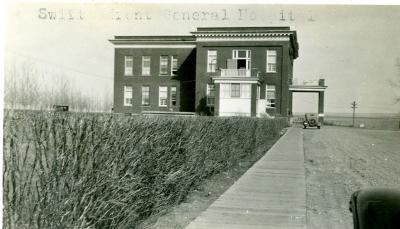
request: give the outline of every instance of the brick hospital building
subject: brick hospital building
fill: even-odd
[[[125,113],[160,112],[196,112],[204,114],[219,116],[260,116],[264,113],[275,114],[286,116],[291,113],[292,98],[289,88],[293,79],[293,62],[298,56],[298,46],[296,31],[291,31],[289,27],[202,27],[187,36],[115,36],[111,41],[115,46],[114,69],[114,112]]]

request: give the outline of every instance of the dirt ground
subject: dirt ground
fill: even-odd
[[[341,127],[333,127],[325,126],[319,130],[315,129],[309,129],[303,130],[305,161],[306,170],[307,216],[307,228],[321,228],[330,229],[353,228],[352,216],[348,209],[348,204],[351,194],[358,189],[373,187],[391,187],[400,189],[400,131],[392,131],[370,130]]]

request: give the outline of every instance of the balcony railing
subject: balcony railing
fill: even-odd
[[[221,73],[220,77],[251,77],[251,70],[241,69],[220,69]]]

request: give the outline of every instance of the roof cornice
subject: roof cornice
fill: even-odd
[[[251,31],[200,31],[202,32],[197,31],[195,32],[190,32],[196,37],[288,37],[293,34],[295,33],[291,31],[271,31],[267,32]]]

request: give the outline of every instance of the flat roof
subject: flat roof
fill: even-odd
[[[197,32],[204,32],[208,31],[212,32],[221,31],[227,32],[227,31],[231,32],[235,31],[236,32],[240,32],[238,31],[244,32],[255,31],[253,32],[272,31],[290,31],[290,27],[284,26],[286,27],[282,27],[276,26],[278,27],[199,27],[197,28]]]
[[[117,40],[136,41],[195,41],[195,37],[192,36],[192,35],[189,35],[185,36],[114,36],[114,39],[111,40]]]

